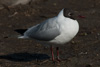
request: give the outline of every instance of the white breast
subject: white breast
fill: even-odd
[[[78,33],[79,29],[79,25],[77,21],[75,20],[73,20],[69,18],[65,18],[65,19],[59,21],[59,27],[61,34],[54,39],[50,41],[51,43],[62,44],[69,42],[73,37],[74,39],[74,36]]]

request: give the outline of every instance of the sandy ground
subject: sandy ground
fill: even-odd
[[[100,27],[100,1],[98,0],[76,0],[38,0],[28,5],[19,5],[8,10],[6,9],[0,10],[0,67],[100,67]],[[20,29],[25,29],[37,24],[49,18],[56,16],[62,8],[66,8],[64,7],[72,9],[76,11],[80,14],[86,17],[83,19],[78,19],[80,27],[80,30],[76,37],[71,41],[63,46],[60,47],[60,57],[62,60],[62,61],[58,63],[58,62],[53,63],[51,60],[51,54],[50,49],[45,47],[42,45],[38,43],[33,40],[17,39],[18,33],[13,30]],[[55,56],[56,58],[56,49],[54,49]]]

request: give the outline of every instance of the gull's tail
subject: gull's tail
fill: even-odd
[[[17,30],[13,30],[22,35],[24,35],[24,32],[28,29],[15,29]]]
[[[18,36],[19,39],[25,39],[30,37],[24,36]]]
[[[24,32],[28,29],[15,29],[17,30],[13,30],[20,34],[22,35],[18,35],[18,38],[22,39],[29,38],[26,36],[24,36]]]

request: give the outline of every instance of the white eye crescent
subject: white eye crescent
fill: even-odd
[[[72,16],[72,13],[70,12],[69,11],[68,16]]]

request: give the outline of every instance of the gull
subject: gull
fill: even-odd
[[[19,38],[23,38],[27,39],[26,38],[30,39],[34,39],[40,42],[46,43],[48,43],[44,45],[47,45],[51,46],[52,59],[53,62],[54,60],[53,48],[52,46],[58,45],[62,45],[68,42],[74,38],[78,32],[79,30],[79,26],[78,21],[73,17],[78,17],[73,13],[75,12],[66,8],[65,8],[61,10],[58,15],[52,18],[50,18],[46,20],[41,23],[31,27],[26,30],[23,35],[18,37]],[[60,60],[59,55],[59,47],[56,48],[57,52],[57,60]],[[78,16],[81,17],[82,19],[82,16]]]
[[[9,7],[12,7],[20,4],[24,5],[32,1],[33,0],[0,0],[0,9],[7,8],[5,9],[9,9]]]

